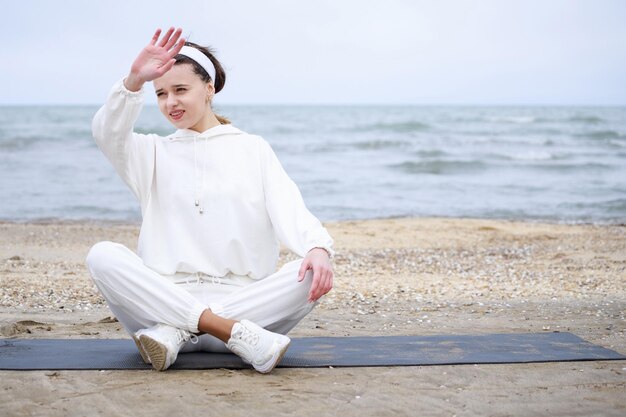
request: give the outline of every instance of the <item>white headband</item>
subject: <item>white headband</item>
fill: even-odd
[[[197,49],[189,46],[183,46],[179,53],[180,54],[188,57],[200,65],[209,75],[214,85],[216,80],[215,75],[215,69],[210,59],[203,53]]]

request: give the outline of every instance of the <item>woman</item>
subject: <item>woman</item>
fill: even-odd
[[[244,133],[213,112],[211,106],[213,96],[223,88],[225,79],[224,69],[209,50],[184,41],[181,37],[182,30],[170,28],[164,36],[157,30],[151,41],[136,58],[127,77],[114,86],[105,104],[93,118],[93,132],[96,143],[140,202],[143,220],[136,254],[120,244],[101,241],[90,250],[87,263],[93,279],[114,314],[133,338],[144,360],[158,370],[164,370],[174,363],[179,351],[232,351],[263,374],[269,372],[279,363],[291,340],[284,335],[297,324],[332,287],[332,240],[319,221],[307,210],[297,187],[286,174],[271,148],[262,138]],[[160,111],[178,130],[166,137],[133,133],[133,126],[141,109],[144,83],[153,81]],[[276,272],[280,242],[303,258],[289,263]]]

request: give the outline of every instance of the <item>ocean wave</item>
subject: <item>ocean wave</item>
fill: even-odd
[[[554,127],[521,127],[513,131],[514,132],[519,135],[530,136],[543,135],[552,136],[556,136],[565,135],[569,133],[565,130]]]
[[[492,153],[487,156],[497,159],[513,161],[540,161],[555,160],[564,159],[564,155],[559,155],[546,151],[528,150],[530,151],[504,154],[506,153]]]
[[[127,218],[136,218],[140,214],[139,209],[127,203],[128,207],[120,207],[106,206],[90,204],[75,204],[66,206],[59,212],[69,212],[78,215],[87,217],[91,213],[97,214],[99,216],[97,217],[122,219]]]
[[[595,131],[582,133],[577,135],[578,137],[582,137],[594,139],[626,139],[626,135],[616,131],[612,130],[601,130],[599,131]]]
[[[135,131],[136,133],[148,135],[150,134],[154,134],[162,136],[167,136],[173,133],[173,131],[171,128],[159,126],[151,127],[147,127],[143,126],[145,127],[136,128]]]
[[[567,119],[567,121],[571,122],[587,124],[600,124],[605,122],[605,120],[599,117],[590,115],[576,115]]]
[[[428,150],[420,150],[415,152],[414,154],[422,158],[439,158],[444,157],[449,154],[444,151],[437,149],[432,149]]]
[[[452,120],[455,122],[482,123],[507,124],[517,124],[521,125],[538,124],[571,123],[595,125],[604,123],[607,121],[599,116],[581,114],[568,117],[562,117],[556,116],[552,117],[542,116],[479,116],[471,118],[456,118]]]
[[[396,122],[392,123],[382,122],[365,125],[357,126],[349,130],[360,132],[369,131],[381,131],[401,133],[419,132],[428,130],[432,127],[425,123],[420,122],[416,121],[404,121],[402,122]]]
[[[572,203],[570,205],[571,207],[585,211],[589,209],[595,209],[602,208],[605,213],[624,215],[626,212],[626,198],[616,198],[614,199],[605,200],[597,201],[584,201]]]
[[[622,198],[620,199],[616,199],[603,202],[599,204],[602,207],[611,213],[619,214],[623,216],[626,212],[626,199]]]
[[[86,128],[74,128],[76,129],[54,130],[41,130],[41,133],[37,132],[21,132],[16,135],[14,131],[9,134],[0,133],[0,151],[17,151],[27,149],[39,144],[64,144],[73,143],[92,142],[92,135],[90,129]]]
[[[491,131],[469,132],[464,131],[462,132],[457,132],[446,139],[448,143],[460,146],[491,146],[494,148],[516,146],[526,146],[539,147],[551,146],[569,143],[571,141],[569,137],[563,134],[559,135],[521,134],[515,131],[515,135],[508,133],[502,133]]]
[[[481,120],[493,123],[499,123],[520,124],[529,124],[539,122],[539,118],[531,116],[498,116],[494,117],[487,117]]]
[[[478,124],[488,123],[501,124],[520,124],[524,125],[555,122],[560,120],[537,116],[506,116],[484,115],[477,115],[472,117],[460,116],[453,117],[446,121],[447,122],[457,123]]]
[[[26,149],[34,145],[40,143],[49,142],[55,138],[53,138],[42,135],[20,135],[8,137],[0,138],[0,151],[4,150],[9,151],[13,151]]]
[[[382,140],[371,140],[356,142],[350,145],[354,148],[364,150],[392,149],[404,148],[411,145],[410,141],[401,140]]]
[[[560,173],[580,172],[589,171],[593,172],[600,171],[605,171],[614,169],[614,166],[608,164],[593,162],[587,162],[585,163],[538,163],[527,166],[534,169],[557,172]]]
[[[428,161],[408,161],[397,164],[389,165],[390,168],[403,171],[412,174],[430,174],[439,175],[462,174],[471,172],[473,173],[481,171],[485,169],[487,165],[483,162],[474,160],[469,161],[459,160],[430,160]]]

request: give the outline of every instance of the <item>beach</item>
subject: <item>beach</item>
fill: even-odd
[[[425,217],[333,222],[324,223],[335,240],[335,286],[317,308],[290,333],[295,337],[318,336],[475,334],[567,331],[607,348],[626,354],[626,225],[563,224],[520,221]],[[626,408],[626,361],[594,361],[528,364],[296,369],[277,368],[268,376],[248,370],[165,371],[0,371],[0,415],[176,415],[202,412],[211,415],[431,415],[435,416],[470,415],[624,415]],[[84,262],[88,249],[98,241],[112,240],[135,249],[139,229],[137,224],[85,222],[0,223],[0,337],[5,338],[128,338],[90,281]],[[295,257],[283,249],[281,263]]]

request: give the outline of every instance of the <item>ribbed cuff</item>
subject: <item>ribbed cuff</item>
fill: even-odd
[[[308,249],[306,253],[307,253],[313,249],[319,248],[325,250],[328,254],[330,259],[331,259],[335,256],[335,252],[332,248],[328,246],[317,245]]]
[[[200,303],[196,303],[192,309],[188,317],[187,325],[188,329],[192,333],[199,333],[198,325],[200,317],[207,307]]]
[[[131,91],[127,89],[124,83],[126,79],[126,77],[121,80],[118,81],[114,88],[115,88],[123,94],[129,97],[134,98],[141,99],[143,96],[144,91],[144,87],[143,86],[137,91]]]

